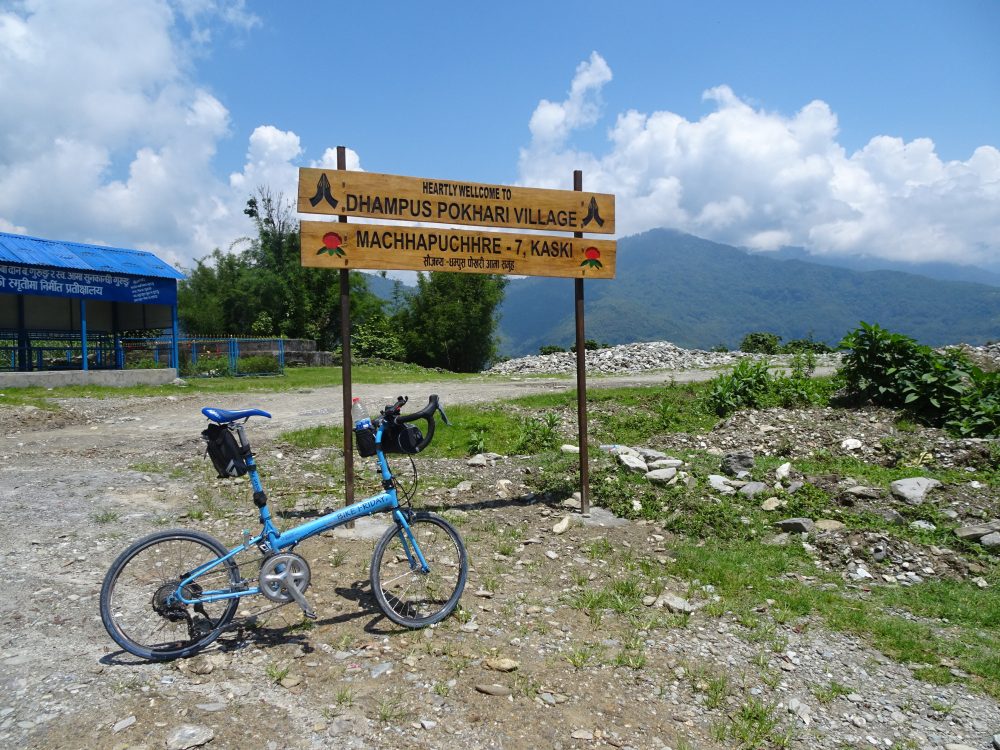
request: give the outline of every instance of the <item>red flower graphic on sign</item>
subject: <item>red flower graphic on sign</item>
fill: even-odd
[[[332,256],[344,256],[346,252],[342,249],[343,241],[342,236],[336,232],[327,232],[322,239],[324,246],[317,251],[317,255],[327,253]]]
[[[599,269],[603,268],[603,265],[599,259],[601,254],[599,250],[595,247],[591,246],[584,251],[585,259],[580,265],[582,267],[586,266],[595,269]]]

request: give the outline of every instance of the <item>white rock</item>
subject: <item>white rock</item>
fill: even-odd
[[[566,532],[569,528],[572,522],[572,516],[568,514],[552,527],[552,532],[558,535]]]
[[[859,449],[864,445],[860,440],[853,438],[847,438],[842,441],[840,445],[842,449],[850,451]]]
[[[677,468],[661,468],[649,471],[645,474],[645,478],[653,483],[662,484],[666,484],[676,476],[677,472]]]
[[[214,738],[214,732],[210,727],[199,725],[180,725],[169,734],[166,740],[165,745],[168,750],[186,750],[206,744]]]
[[[781,465],[777,468],[775,473],[776,479],[780,481],[786,479],[790,475],[791,469],[791,462],[786,462]]]
[[[567,444],[563,444],[560,448],[562,453],[571,454],[579,454],[580,450],[579,446]]]
[[[624,453],[619,453],[617,456],[619,463],[630,471],[644,474],[648,472],[648,467],[643,459],[636,455]]]

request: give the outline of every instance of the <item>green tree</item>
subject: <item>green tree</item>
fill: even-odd
[[[499,307],[502,302],[507,279],[501,275],[445,273],[418,274],[416,294],[401,301],[402,307],[394,317],[409,361],[426,366],[433,366],[459,372],[478,372],[495,358],[497,350],[496,331]]]
[[[342,340],[339,274],[331,269],[305,268],[300,263],[300,237],[291,202],[265,188],[261,188],[249,199],[244,213],[254,222],[255,235],[234,241],[229,254],[216,249],[210,256],[200,259],[179,286],[179,316],[182,327],[188,334],[280,336],[314,339],[321,349],[332,349]],[[382,314],[383,302],[370,292],[365,274],[350,272],[350,320],[355,326]]]

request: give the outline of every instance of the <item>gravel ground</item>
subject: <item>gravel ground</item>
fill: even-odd
[[[156,399],[64,400],[60,412],[0,409],[0,504],[10,522],[0,552],[14,578],[1,604],[0,741],[9,746],[43,748],[235,747],[250,741],[269,748],[696,748],[735,747],[737,740],[715,738],[752,700],[770,708],[779,734],[794,748],[955,749],[949,745],[987,750],[1000,730],[1000,706],[959,682],[939,687],[916,680],[909,665],[895,663],[855,638],[828,631],[818,622],[773,623],[774,638],[766,648],[739,622],[703,613],[714,593],[695,582],[666,577],[663,590],[686,599],[697,610],[688,617],[648,601],[649,628],[637,628],[609,609],[599,622],[565,603],[583,585],[609,585],[621,577],[621,552],[654,561],[669,558],[671,537],[655,524],[622,521],[599,512],[559,535],[552,528],[569,511],[530,495],[531,458],[504,458],[480,469],[455,461],[421,459],[426,502],[446,509],[468,541],[472,569],[459,615],[423,632],[401,631],[380,616],[367,587],[367,566],[378,525],[361,524],[352,535],[324,535],[298,548],[313,567],[309,595],[320,616],[310,627],[292,607],[263,611],[242,605],[236,628],[200,657],[168,664],[144,664],[119,651],[103,631],[98,614],[98,592],[107,565],[131,539],[166,526],[196,527],[232,543],[253,520],[253,507],[238,485],[215,480],[200,452],[201,400],[179,390],[175,397]],[[289,517],[304,518],[338,502],[322,475],[322,464],[339,460],[334,450],[300,451],[278,442],[279,432],[339,420],[339,388],[245,398],[223,397],[213,406],[261,406],[275,415],[251,430],[263,468],[273,473],[272,495]],[[858,412],[834,418],[819,412],[775,412],[736,417],[706,436],[682,436],[658,449],[752,447],[762,453],[777,449],[778,438],[837,451],[846,438],[859,438],[870,460],[883,460],[884,414]],[[433,388],[446,404],[573,387],[569,379],[542,379],[367,387],[363,396],[373,404],[407,392],[418,405]],[[915,450],[943,451],[958,461],[972,460],[932,430],[908,435]],[[960,488],[961,512],[999,512],[996,496]],[[197,520],[189,514],[198,493],[216,498],[217,511]],[[612,385],[685,378],[673,372],[600,381]],[[825,564],[844,566],[846,561],[831,552]]]

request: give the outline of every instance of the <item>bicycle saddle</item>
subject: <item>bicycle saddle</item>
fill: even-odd
[[[261,416],[267,418],[271,418],[271,414],[265,411],[259,409],[253,408],[237,410],[229,410],[212,407],[206,407],[201,410],[204,416],[217,423],[221,424],[233,422],[242,419],[246,419],[252,416]]]

